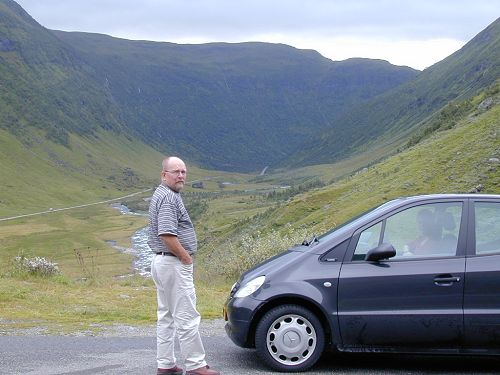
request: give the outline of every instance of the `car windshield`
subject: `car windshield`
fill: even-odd
[[[368,215],[377,213],[384,208],[393,204],[400,199],[396,200],[393,200],[371,208],[367,210],[345,222],[333,228],[329,231],[321,235],[317,240],[319,242],[326,240],[332,235],[343,229],[347,230],[353,225],[357,225],[357,221],[364,217]]]

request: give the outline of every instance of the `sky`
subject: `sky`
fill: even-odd
[[[313,49],[332,60],[337,61],[358,57],[386,60],[395,65],[402,65],[421,70],[438,62],[456,51],[500,16],[500,0],[256,0],[14,0],[20,5],[39,23],[48,29],[100,33],[126,39],[195,44],[214,42],[226,42],[230,43],[254,41],[286,44],[301,49]]]

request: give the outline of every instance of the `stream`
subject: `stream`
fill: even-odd
[[[148,227],[144,227],[136,231],[131,237],[132,248],[127,248],[117,245],[115,241],[111,240],[107,241],[108,244],[122,252],[133,255],[134,256],[133,265],[134,270],[144,277],[151,277],[151,263],[153,256],[153,254],[147,243],[148,237]],[[147,216],[147,213],[138,213],[130,211],[127,206],[117,203],[115,203],[110,205],[125,215],[134,215]]]

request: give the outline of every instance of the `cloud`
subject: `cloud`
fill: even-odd
[[[500,0],[440,0],[400,0],[233,0],[17,0],[37,21],[47,28],[74,31],[96,32],[124,38],[184,43],[264,41],[285,43],[300,48],[316,49],[324,55],[335,60],[358,56],[387,59],[392,63],[422,68],[443,58],[460,47],[494,20],[500,8]]]

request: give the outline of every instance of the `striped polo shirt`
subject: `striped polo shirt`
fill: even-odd
[[[169,252],[165,245],[159,237],[160,235],[167,234],[175,235],[181,244],[188,253],[193,254],[197,251],[197,240],[193,225],[179,193],[172,190],[168,187],[164,185],[159,185],[156,189],[151,199],[149,209],[149,228],[148,245],[154,253],[163,252]]]

